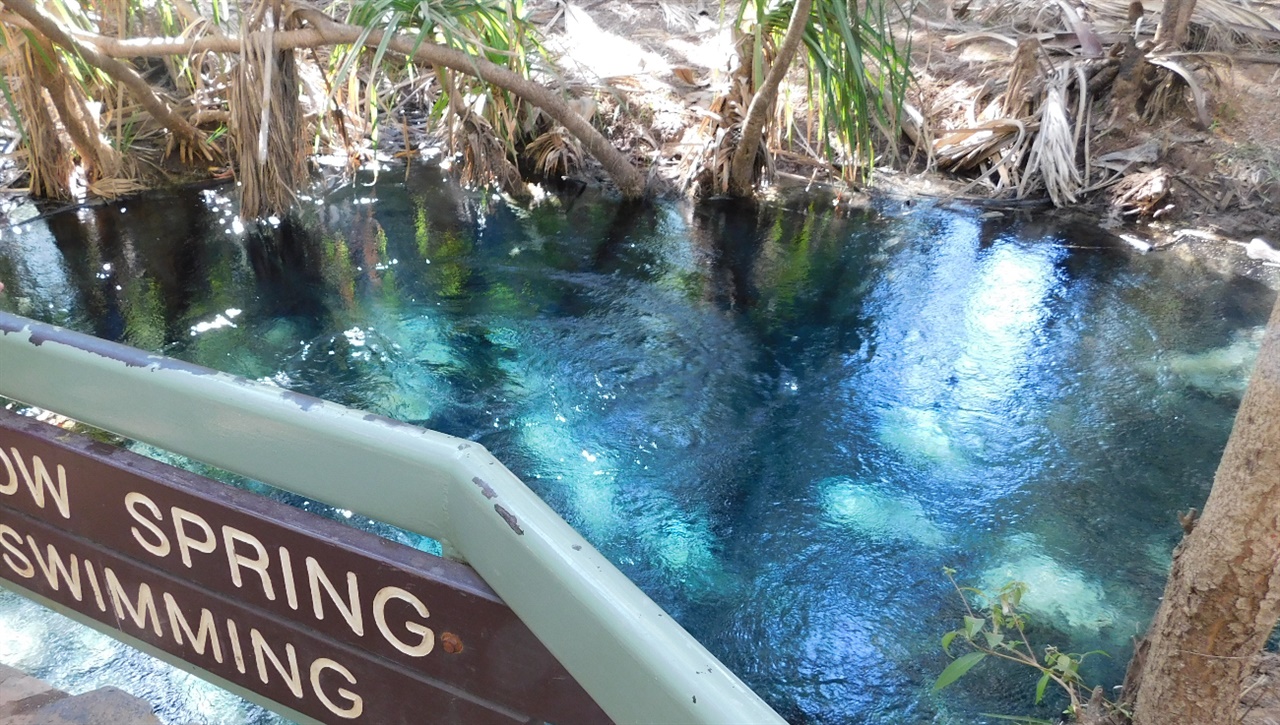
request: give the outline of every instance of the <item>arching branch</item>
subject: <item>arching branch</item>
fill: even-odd
[[[475,77],[512,93],[540,109],[567,129],[602,166],[625,197],[631,199],[643,196],[646,184],[644,175],[594,127],[571,108],[559,95],[542,85],[483,58],[406,34],[397,34],[387,41],[387,49],[424,64],[449,68]],[[196,130],[167,108],[136,73],[114,58],[158,57],[206,52],[240,53],[239,39],[223,35],[212,35],[194,39],[164,37],[122,40],[80,31],[66,33],[56,21],[34,7],[29,0],[5,0],[4,4],[33,27],[65,47],[76,48],[86,60],[115,77],[108,65],[132,76],[142,86],[139,90],[131,81],[125,84],[137,93],[145,90],[152,100],[163,105],[158,111],[144,103],[167,127],[166,118],[172,118],[198,135]],[[366,35],[363,27],[338,22],[312,8],[295,6],[292,12],[310,27],[278,32],[272,37],[275,50],[285,50],[362,42],[366,47],[377,48],[383,41],[384,33],[375,29]]]
[[[445,67],[473,76],[511,92],[539,108],[565,127],[603,166],[625,198],[640,198],[645,191],[645,179],[638,169],[598,131],[569,107],[562,98],[542,85],[527,79],[506,68],[489,61],[446,46],[424,41],[419,43],[418,38],[398,33],[388,41],[387,47],[416,61]],[[336,22],[316,10],[297,8],[296,14],[319,33],[326,42],[349,44],[359,42],[365,30],[360,27]],[[364,38],[364,45],[377,48],[384,39],[384,32],[374,30]]]

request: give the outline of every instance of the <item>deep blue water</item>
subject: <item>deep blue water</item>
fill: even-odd
[[[521,206],[446,184],[433,169],[338,189],[279,225],[242,230],[222,191],[190,191],[73,212],[0,231],[1,308],[480,441],[790,721],[798,723],[974,723],[987,711],[1050,717],[1058,706],[1033,706],[1034,674],[985,665],[939,696],[929,688],[946,663],[938,638],[958,623],[962,606],[940,570],[954,566],[963,582],[994,589],[1010,579],[1026,581],[1034,638],[1069,649],[1110,651],[1087,675],[1108,687],[1119,683],[1133,638],[1153,611],[1179,530],[1174,514],[1205,499],[1274,294],[1265,284],[1166,253],[1138,256],[1091,227],[1054,218],[881,201],[861,211],[806,196],[753,208],[713,203],[626,206],[588,194]],[[112,682],[157,701],[170,722],[267,722],[271,717],[7,595],[0,598],[0,662],[21,666],[74,689]]]

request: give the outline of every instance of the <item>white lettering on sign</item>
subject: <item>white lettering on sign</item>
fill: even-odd
[[[424,656],[432,651],[434,644],[434,634],[432,630],[412,621],[405,622],[405,629],[420,637],[418,644],[412,645],[405,642],[392,632],[387,624],[385,610],[387,604],[392,598],[407,602],[424,619],[429,616],[427,608],[417,597],[403,589],[392,586],[385,586],[375,596],[373,602],[373,612],[376,626],[385,639],[400,651],[410,656]]]
[[[348,571],[338,583],[315,557],[304,557],[306,586],[300,588],[296,579],[293,554],[285,546],[277,546],[275,561],[268,546],[257,535],[223,524],[220,538],[208,520],[199,514],[177,507],[170,508],[168,521],[159,505],[141,492],[128,492],[124,498],[126,511],[137,525],[130,528],[133,537],[145,552],[164,559],[176,548],[185,567],[194,567],[191,551],[208,554],[215,553],[221,543],[231,583],[238,588],[261,586],[262,594],[270,601],[276,601],[277,584],[283,589],[287,606],[296,611],[308,611],[319,621],[323,621],[330,611],[335,611],[352,633],[360,637],[365,636],[366,613],[371,615],[382,638],[395,649],[411,657],[423,657],[433,651],[435,639],[433,630],[424,624],[430,613],[425,604],[415,595],[400,587],[386,586],[378,590],[366,607],[357,573]],[[403,632],[394,631],[388,621],[387,606],[393,599],[406,603],[412,616],[401,625]],[[309,595],[310,607],[303,607],[299,597]],[[232,637],[233,654],[238,646],[238,637]],[[236,653],[236,662],[243,663],[243,656]]]
[[[115,573],[109,566],[103,568],[108,590],[111,597],[117,619],[123,621],[127,610],[130,618],[139,629],[146,629],[148,619],[152,624],[152,628],[157,636],[163,636],[161,625],[154,598],[150,586],[145,583],[139,584],[136,603],[130,600]]]
[[[203,553],[211,553],[216,550],[217,544],[213,530],[203,517],[178,507],[173,507],[171,511],[174,521],[175,535],[183,564],[190,569],[193,565],[190,552],[194,549]],[[186,523],[194,523],[202,530],[205,536],[203,540],[196,540],[190,537],[186,527]]]
[[[280,559],[286,596],[286,600],[290,608],[297,611],[299,607],[298,603],[297,590],[293,572],[290,551],[286,548],[282,546],[278,549]]]
[[[101,612],[106,612],[107,608],[92,562],[85,560],[84,565],[92,589],[95,597],[95,603]]]
[[[25,580],[91,611],[95,605],[100,617],[125,633],[160,639],[184,657],[203,657],[236,670],[243,678],[276,688],[285,687],[296,699],[317,703],[338,719],[357,719],[364,714],[364,703],[354,672],[332,657],[307,655],[290,641],[281,641],[275,624],[265,631],[204,607],[184,606],[164,585],[132,580],[132,568],[116,569],[65,551],[21,531],[22,525],[0,524],[0,571],[15,581]],[[348,630],[356,637],[372,636],[409,657],[424,657],[434,651],[435,633],[427,624],[430,613],[425,603],[413,593],[399,586],[362,587],[360,572],[325,564],[323,556],[302,556],[266,536],[232,526],[179,506],[162,506],[143,492],[123,490],[128,536],[148,555],[162,560],[175,555],[186,569],[216,567],[233,587],[257,592],[273,603],[282,591],[284,603],[302,619],[309,618]],[[72,518],[66,466],[7,444],[0,448],[0,496],[27,496],[52,522],[54,509],[63,520]]]
[[[55,591],[59,591],[59,580],[58,573],[66,581],[68,589],[76,601],[83,601],[81,581],[77,564],[77,557],[73,554],[69,555],[70,567],[64,564],[60,554],[52,544],[47,545],[47,560],[42,558],[38,547],[32,536],[28,535],[26,540],[36,561],[49,584],[51,589]]]
[[[165,591],[163,597],[173,639],[180,646],[184,644],[183,636],[184,632],[196,653],[203,656],[207,647],[211,648],[213,658],[220,665],[224,660],[212,612],[206,608],[201,609],[198,632],[193,632],[185,616],[172,595]]]
[[[340,707],[331,700],[324,691],[320,682],[320,675],[326,669],[335,671],[342,675],[349,684],[356,685],[356,680],[353,674],[344,666],[329,658],[322,657],[315,659],[310,668],[310,684],[317,697],[327,709],[340,717],[351,719],[359,717],[363,712],[363,698],[351,691],[342,687],[337,687],[337,694],[348,700],[350,704],[346,707]]]
[[[24,578],[32,578],[35,574],[34,567],[24,553],[19,548],[22,542],[21,536],[12,528],[6,525],[0,525],[0,545],[6,550],[3,559],[7,566],[17,575]],[[10,541],[10,537],[16,541],[16,543]],[[20,566],[16,561],[21,561]]]
[[[284,644],[289,667],[286,669],[275,652],[269,646],[262,634],[255,628],[250,628],[250,638],[254,653],[259,678],[263,684],[269,684],[269,678],[265,663],[269,660],[280,675],[295,697],[301,699],[303,695],[301,676],[298,667],[296,651],[293,645],[289,643]]]
[[[30,467],[17,447],[10,447],[10,456],[0,447],[0,464],[3,464],[5,475],[0,478],[0,495],[16,495],[19,488],[19,471],[32,498],[40,509],[45,508],[45,494],[47,490],[62,518],[70,519],[71,515],[65,468],[60,463],[55,466],[57,484],[41,457],[36,455],[30,456]]]
[[[4,452],[3,448],[0,448],[0,463],[3,463],[7,475],[0,479],[0,495],[13,495],[17,493],[19,480],[15,468],[11,460]]]
[[[248,651],[252,654],[252,675],[245,657],[246,649],[241,637],[242,628],[230,617],[225,619],[225,640],[212,611],[202,607],[195,627],[187,612],[170,592],[159,592],[159,600],[163,603],[164,619],[160,614],[155,591],[149,583],[141,582],[131,591],[110,566],[101,566],[102,575],[118,628],[126,632],[153,632],[157,637],[165,638],[164,623],[168,623],[169,635],[178,646],[189,646],[196,655],[209,656],[219,664],[224,663],[224,641],[229,643],[236,669],[242,674],[254,676],[265,686],[278,677],[297,699],[313,698],[340,719],[360,718],[364,710],[364,699],[350,688],[339,685],[327,690],[322,679],[340,678],[351,688],[359,684],[349,668],[328,657],[317,657],[309,663],[299,660],[297,649],[292,642],[272,642],[256,627],[248,627]],[[71,554],[65,554],[53,544],[40,545],[30,533],[25,537],[11,526],[0,523],[0,545],[4,550],[3,560],[13,573],[23,578],[34,578],[39,570],[51,590],[60,592],[64,583],[68,593],[78,601],[84,601],[83,581],[88,581],[100,611],[108,612],[94,563]],[[153,512],[160,510],[140,501],[140,505]],[[143,548],[154,542],[138,539]],[[376,616],[382,621],[380,605],[375,608]],[[337,673],[324,678],[326,672]]]
[[[157,525],[143,516],[138,510],[139,505],[146,507],[150,511],[152,519],[163,520],[163,516],[159,508],[151,499],[136,492],[131,492],[125,495],[124,501],[130,515],[156,538],[156,543],[147,542],[137,527],[131,527],[131,534],[145,550],[154,555],[162,558],[168,555],[171,549],[171,545],[169,539]]]
[[[243,652],[240,643],[238,632],[238,628],[233,619],[227,618],[227,628],[232,647],[236,668],[241,674],[245,674],[247,670],[245,666]]]
[[[305,561],[315,617],[319,620],[325,619],[320,591],[321,584],[328,593],[336,608],[346,621],[351,630],[360,637],[364,635],[363,620],[359,603],[358,584],[355,573],[347,572],[347,583],[349,601],[344,603],[333,584],[316,559],[308,556]]]
[[[232,581],[237,588],[242,588],[241,568],[247,568],[258,573],[262,583],[263,592],[269,600],[274,601],[276,597],[270,576],[267,570],[270,562],[267,550],[255,536],[224,524],[221,528]],[[256,553],[256,557],[250,558],[236,552],[236,542],[241,542],[251,547]]]

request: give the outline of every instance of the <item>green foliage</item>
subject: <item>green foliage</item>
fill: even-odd
[[[910,15],[896,0],[862,0],[860,8],[857,0],[815,0],[803,40],[807,53],[806,71],[810,98],[817,116],[817,134],[833,159],[843,159],[846,177],[868,177],[875,164],[875,141],[878,134],[896,145],[900,127],[899,120],[911,77],[909,67],[909,42],[900,47],[891,33],[894,20]],[[780,43],[794,6],[794,0],[769,8],[770,0],[745,0],[739,8],[739,25],[751,9],[758,25]],[[758,34],[753,53],[753,75],[761,79],[763,45]],[[788,126],[795,126],[794,110],[788,107]]]
[[[370,132],[376,136],[378,113],[376,86],[380,82],[388,92],[397,89],[395,76],[397,69],[382,61],[393,33],[414,34],[417,43],[434,42],[505,67],[522,76],[530,75],[530,56],[543,50],[535,27],[526,19],[523,3],[494,0],[360,0],[351,6],[347,21],[365,28],[361,41],[346,50],[331,85],[338,89],[363,53],[363,42],[374,29],[385,32],[372,58],[372,67],[384,71],[372,73],[364,111]],[[439,67],[435,68],[439,94],[430,111],[434,117],[447,121],[449,144],[465,158],[460,168],[464,183],[498,180],[508,183],[518,179],[515,163],[518,150],[532,135],[526,119],[531,115],[516,96],[471,76]],[[398,69],[412,75],[412,68]],[[398,100],[398,93],[387,94]]]
[[[944,573],[962,599],[966,611],[960,628],[945,633],[941,640],[943,650],[951,656],[953,645],[970,650],[953,660],[938,677],[933,687],[933,692],[938,692],[960,678],[988,656],[1008,660],[1036,669],[1041,675],[1034,690],[1036,705],[1043,703],[1049,683],[1055,683],[1069,698],[1068,714],[1078,716],[1081,711],[1081,692],[1089,690],[1080,675],[1080,668],[1087,658],[1096,654],[1107,656],[1105,652],[1095,651],[1082,654],[1064,652],[1052,645],[1044,646],[1043,656],[1038,656],[1026,633],[1029,623],[1027,615],[1018,609],[1027,589],[1023,582],[1008,582],[994,595],[973,587],[961,587],[954,578],[955,570],[944,567]],[[1045,721],[1013,716],[992,716],[1002,719],[1026,723],[1040,723]]]
[[[348,22],[364,27],[367,33],[377,28],[386,32],[374,55],[373,66],[380,65],[392,33],[405,32],[415,34],[419,44],[425,41],[434,42],[483,58],[521,74],[528,74],[530,52],[541,52],[541,46],[532,25],[526,20],[522,2],[498,2],[494,0],[366,0],[352,5]],[[458,89],[463,96],[481,91],[488,95],[502,95],[507,106],[516,102],[504,93],[477,81]],[[349,71],[358,52],[351,52],[346,58],[333,83],[338,86]],[[449,93],[447,86],[441,92]],[[487,106],[498,105],[490,101]]]
[[[485,57],[496,64],[505,65],[512,59],[515,65],[522,65],[532,41],[531,27],[523,17],[523,3],[507,3],[490,0],[365,0],[352,6],[348,21],[366,28],[413,32],[417,34],[419,42],[430,40],[471,54]]]

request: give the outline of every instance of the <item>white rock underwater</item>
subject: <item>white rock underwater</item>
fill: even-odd
[[[869,538],[883,540],[908,540],[927,547],[942,547],[946,542],[945,534],[932,521],[918,502],[908,496],[894,496],[868,483],[859,482],[843,475],[822,480],[817,486],[823,516],[828,522]]]
[[[1007,538],[1000,546],[999,563],[984,570],[980,576],[979,588],[992,594],[1013,580],[1027,584],[1027,591],[1021,601],[1021,608],[1035,620],[1046,621],[1063,630],[1095,634],[1112,627],[1117,641],[1123,641],[1131,635],[1139,633],[1142,622],[1132,601],[1117,601],[1105,591],[1099,582],[1082,571],[1062,564],[1046,551],[1034,534],[1020,533]]]
[[[1247,386],[1252,369],[1259,352],[1265,327],[1240,332],[1233,341],[1223,346],[1196,353],[1170,353],[1155,365],[1158,371],[1170,373],[1186,386],[1211,394],[1241,396]]]

